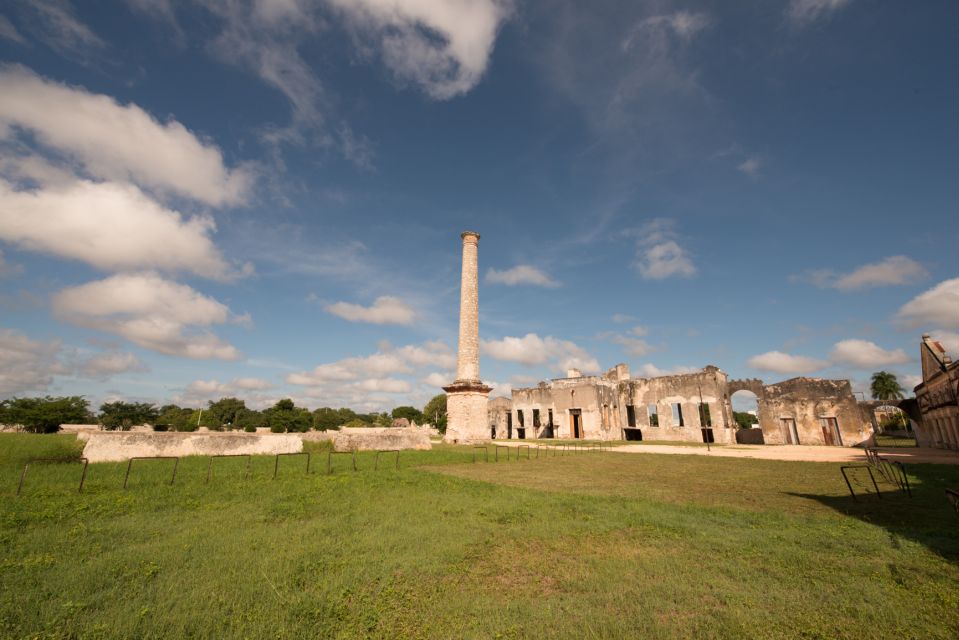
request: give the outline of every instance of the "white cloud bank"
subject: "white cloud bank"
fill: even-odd
[[[500,340],[482,341],[481,345],[484,353],[497,360],[516,362],[529,366],[549,363],[552,368],[563,371],[572,368],[580,369],[585,372],[595,372],[600,370],[599,362],[583,348],[570,341],[557,339],[551,336],[542,338],[533,332],[521,337],[506,336]]]
[[[637,236],[637,260],[635,265],[644,279],[659,280],[674,277],[691,277],[696,274],[697,270],[687,251],[678,242],[678,237],[674,229],[675,225],[671,219],[656,218],[630,233]]]
[[[936,327],[948,330],[954,330],[959,329],[959,278],[954,278],[941,282],[930,289],[917,296],[900,308],[896,317],[899,322],[909,327]]]
[[[71,323],[121,336],[139,346],[165,354],[197,359],[213,359],[234,360],[240,358],[240,353],[235,347],[221,340],[207,329],[210,325],[229,323],[244,324],[250,322],[246,316],[236,316],[223,304],[194,290],[189,286],[166,280],[154,273],[120,274],[101,280],[62,290],[52,297],[52,307],[56,316]]]
[[[0,394],[7,396],[29,391],[42,391],[47,389],[52,382],[54,375],[66,372],[57,359],[61,347],[59,341],[33,341],[23,334],[11,329],[0,329]]]
[[[560,284],[543,271],[535,267],[528,265],[517,265],[516,267],[501,271],[490,268],[485,276],[488,283],[501,284],[509,286],[526,285],[540,286],[547,288],[558,288]]]
[[[928,273],[922,265],[906,256],[899,255],[889,257],[878,262],[860,266],[848,273],[840,274],[828,269],[813,270],[799,276],[791,276],[792,281],[808,282],[820,288],[830,288],[842,291],[852,291],[887,286],[914,284],[928,277]]]
[[[223,280],[235,277],[235,273],[209,237],[215,227],[212,217],[196,216],[187,219],[149,198],[135,186],[121,183],[101,183],[79,180],[35,190],[14,190],[12,185],[0,179],[0,239],[28,250],[85,262],[99,269],[110,271],[156,268],[167,271],[188,271],[205,277]]]
[[[328,0],[347,20],[358,35],[376,43],[385,64],[399,79],[417,84],[434,99],[445,100],[468,92],[480,81],[487,67],[499,28],[512,12],[512,3],[507,0]]]
[[[352,322],[362,322],[376,324],[412,325],[417,318],[417,313],[412,307],[400,299],[392,296],[383,296],[377,298],[370,307],[344,302],[338,302],[324,307],[327,312]]]
[[[902,349],[886,350],[880,347],[873,342],[859,339],[848,339],[836,343],[831,352],[831,359],[834,363],[847,365],[863,369],[869,369],[910,362],[911,358]]]
[[[795,25],[801,27],[806,26],[818,20],[827,18],[836,12],[850,4],[852,0],[791,0],[787,9],[787,18]]]
[[[29,130],[39,143],[64,154],[81,165],[89,175],[104,180],[131,182],[156,190],[180,195],[214,206],[238,204],[244,200],[251,183],[251,176],[245,169],[228,169],[218,148],[201,140],[175,119],[162,124],[135,104],[121,105],[110,97],[47,80],[20,66],[0,67],[0,124]]]
[[[792,355],[777,351],[770,351],[759,355],[751,357],[747,362],[748,366],[755,369],[783,374],[806,374],[814,372],[829,366],[829,361],[809,357]]]

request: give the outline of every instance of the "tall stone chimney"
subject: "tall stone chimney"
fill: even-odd
[[[458,443],[490,441],[490,431],[488,423],[487,401],[491,388],[481,383],[479,369],[478,275],[478,248],[479,234],[471,231],[462,232],[462,260],[459,334],[456,381],[443,389],[447,392],[447,428],[444,441]]]

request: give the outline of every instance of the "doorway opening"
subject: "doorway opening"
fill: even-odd
[[[577,439],[583,439],[582,420],[582,414],[581,409],[570,409],[570,433],[572,438]]]
[[[820,417],[819,422],[822,430],[824,442],[827,446],[842,446],[841,434],[838,427],[838,420],[834,417]]]
[[[785,444],[794,445],[800,444],[799,438],[796,426],[796,422],[794,418],[780,418],[780,422],[783,439]]]

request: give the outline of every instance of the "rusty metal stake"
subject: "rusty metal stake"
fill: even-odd
[[[310,473],[311,454],[308,452],[289,452],[287,453],[282,453],[276,454],[275,461],[274,469],[274,473],[272,479],[276,480],[275,479],[277,475],[278,467],[280,456],[288,456],[303,455],[307,456],[306,463],[306,474]]]
[[[53,463],[76,462],[82,462],[83,466],[78,492],[82,492],[83,487],[87,471],[89,460],[83,457],[73,459],[55,458],[38,458],[27,461],[21,474],[16,494],[16,497],[20,495],[27,471],[30,465],[34,463]]]
[[[175,456],[146,456],[142,457],[133,457],[129,459],[128,465],[124,480],[123,488],[127,489],[128,480],[132,466],[133,460],[156,460],[171,459],[175,460],[170,483],[171,487],[175,483],[175,479],[179,461],[180,458]]]
[[[374,470],[378,470],[378,460],[381,453],[395,453],[395,468],[398,469],[399,467],[399,456],[400,452],[397,448],[393,450],[377,450],[375,457]]]
[[[331,450],[328,454],[328,474],[332,474],[332,456],[335,454],[348,454],[352,456],[352,462],[353,470],[357,472],[356,457],[355,458],[356,450],[346,451],[335,451]]]
[[[212,474],[212,468],[214,459],[221,458],[242,457],[246,457],[247,461],[245,477],[250,478],[251,473],[252,454],[222,454],[211,456],[209,460],[208,471],[205,483],[209,484]]]

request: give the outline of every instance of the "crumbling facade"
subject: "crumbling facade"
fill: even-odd
[[[497,438],[553,438],[616,440],[642,440],[735,443],[737,427],[730,398],[737,390],[749,390],[756,394],[759,420],[765,443],[846,446],[862,445],[872,434],[871,422],[863,417],[848,381],[798,378],[767,386],[760,380],[729,380],[725,372],[711,365],[696,372],[649,378],[631,378],[628,365],[620,364],[601,376],[584,376],[572,369],[566,377],[542,382],[535,387],[513,390],[509,418],[504,420],[505,404],[499,403],[488,412],[492,431]]]
[[[932,340],[929,334],[923,334],[920,354],[923,382],[914,388],[921,418],[916,429],[917,445],[922,446],[949,449],[959,449],[959,363],[953,362],[941,343]]]

